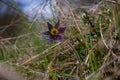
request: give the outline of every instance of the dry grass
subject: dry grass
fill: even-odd
[[[63,6],[59,3],[56,7],[60,21],[61,21],[61,26],[65,26],[68,28],[67,29],[64,34],[65,39],[62,41],[57,41],[51,42],[51,43],[47,41],[46,37],[41,34],[42,32],[46,31],[47,28],[45,23],[39,21],[35,18],[32,23],[30,23],[24,19],[24,17],[21,18],[23,22],[19,25],[21,26],[25,26],[25,28],[21,30],[21,32],[15,37],[1,38],[0,41],[1,54],[0,57],[3,61],[12,65],[25,76],[29,80],[103,80],[119,80],[120,78],[120,60],[119,62],[120,56],[120,39],[119,35],[120,31],[119,32],[120,26],[120,19],[119,6],[120,8],[119,2],[115,1],[110,1],[112,0],[107,1],[102,0],[99,4],[93,6],[87,7],[81,7],[76,9],[70,6],[72,5],[67,1],[66,3],[62,4]],[[48,21],[54,24],[56,21],[56,19],[46,19],[46,21]],[[68,12],[67,12],[63,10],[64,6],[66,8]]]

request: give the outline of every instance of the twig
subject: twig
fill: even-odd
[[[7,38],[0,39],[2,41],[7,41],[17,39],[21,38],[26,36],[27,38],[28,36],[29,35],[33,33],[25,33],[27,34],[23,34],[19,36]]]
[[[113,0],[105,0],[105,2],[107,2],[120,5],[120,3],[117,2]]]
[[[1,2],[9,7],[14,10],[18,11],[19,9],[13,6],[13,4],[9,4],[8,2],[4,0],[0,0],[0,2]],[[18,14],[24,17],[31,17],[29,15],[23,14],[18,12]]]
[[[13,4],[10,4],[4,0],[0,0],[1,3],[2,1],[2,3],[7,5],[7,6],[12,8],[16,10],[18,9],[12,5]]]
[[[30,30],[33,24],[34,24],[37,19],[39,13],[41,13],[43,9],[44,9],[47,4],[47,1],[45,1],[44,4],[43,3],[40,5],[42,5],[43,4],[43,6],[41,6],[39,6],[39,9],[35,15],[33,19],[31,24],[30,24],[29,28]]]
[[[86,80],[88,80],[94,76],[97,72],[99,72],[112,63],[117,60],[120,59],[120,56],[117,57],[109,62],[100,67],[100,68],[91,74],[86,77]]]
[[[10,21],[12,22],[8,25],[4,26],[0,26],[0,34],[1,34],[8,28],[13,25],[15,25],[15,23],[16,23],[21,20],[19,20],[19,19],[15,21]]]

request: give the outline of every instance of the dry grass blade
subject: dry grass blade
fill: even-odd
[[[36,55],[22,63],[21,65],[25,65],[29,63],[33,60],[35,60],[42,54],[38,54]],[[57,43],[44,51],[41,53],[43,54],[47,52],[51,49],[61,44],[61,42],[59,42]]]
[[[109,49],[109,48],[106,43],[102,33],[101,24],[100,25],[100,32],[102,40],[107,49]]]

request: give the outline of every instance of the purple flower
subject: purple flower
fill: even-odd
[[[48,31],[43,32],[44,35],[49,35],[49,38],[48,39],[50,42],[54,40],[63,40],[63,36],[61,34],[65,31],[66,27],[59,27],[59,19],[58,22],[54,25],[56,26],[52,26],[48,21],[47,23],[48,27]]]

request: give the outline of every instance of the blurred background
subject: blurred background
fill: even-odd
[[[21,22],[18,20],[20,17],[20,15],[22,15],[27,19],[32,22],[32,20],[37,19],[37,20],[45,22],[45,19],[49,19],[50,17],[50,19],[55,18],[57,19],[59,15],[58,7],[62,8],[65,13],[66,13],[65,15],[69,13],[68,8],[67,10],[67,5],[65,5],[67,2],[67,0],[24,0],[26,1],[22,0],[1,0],[0,3],[0,24],[1,26],[0,35],[3,37],[13,36],[14,35],[14,31],[16,28],[18,22]],[[75,9],[80,7],[81,6],[87,6],[94,5],[99,1],[97,0],[69,0],[69,2],[74,9],[75,7]],[[8,24],[12,23],[14,23],[12,22],[16,23],[16,26],[11,24],[11,25]],[[5,25],[9,25],[9,27],[7,26]],[[59,4],[61,5],[58,5]],[[65,12],[66,11],[68,12]]]

